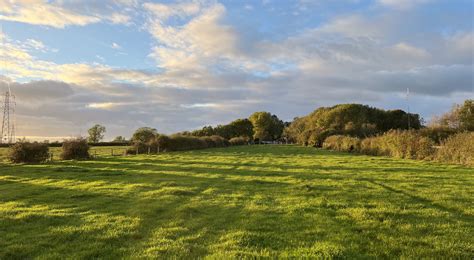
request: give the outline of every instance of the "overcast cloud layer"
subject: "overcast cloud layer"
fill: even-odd
[[[84,134],[93,123],[106,125],[108,140],[117,135],[130,136],[134,129],[143,126],[152,126],[165,133],[194,129],[211,124],[226,123],[236,118],[247,117],[254,111],[267,110],[286,120],[309,113],[317,107],[345,103],[363,103],[389,109],[406,109],[405,92],[410,87],[410,110],[428,119],[433,115],[448,110],[453,103],[473,97],[473,70],[474,42],[472,1],[401,0],[280,1],[181,1],[164,3],[138,0],[75,1],[0,0],[0,18],[3,26],[1,55],[2,59],[0,85],[3,92],[10,85],[17,99],[17,135],[53,139]]]

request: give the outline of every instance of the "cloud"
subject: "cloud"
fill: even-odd
[[[115,2],[110,0],[97,2],[83,1],[54,1],[32,0],[20,0],[16,1],[0,0],[0,20],[13,21],[37,25],[41,25],[59,28],[64,28],[71,25],[81,26],[106,21],[117,24],[128,24],[132,18],[128,15],[115,10],[124,10],[129,11],[136,3],[129,1],[119,1]]]
[[[99,63],[59,63],[39,58],[34,54],[49,47],[34,39],[18,42],[6,37],[6,45],[0,51],[7,65],[7,74],[13,83],[18,97],[18,114],[22,121],[29,123],[18,130],[24,135],[44,135],[41,128],[60,136],[78,134],[94,122],[107,125],[109,138],[115,135],[128,135],[139,126],[153,126],[166,133],[197,128],[207,124],[225,123],[235,118],[246,117],[256,110],[268,110],[287,120],[307,113],[319,106],[347,102],[356,102],[400,107],[400,96],[409,86],[415,99],[435,105],[441,103],[447,108],[454,102],[472,94],[473,48],[473,30],[456,30],[446,29],[444,22],[426,21],[414,11],[403,12],[377,7],[368,13],[358,12],[337,15],[294,31],[282,33],[286,28],[278,28],[269,35],[260,33],[260,28],[243,28],[232,19],[229,7],[214,1],[198,1],[165,3],[144,3],[124,0],[115,4],[125,6],[124,13],[132,15],[137,7],[146,10],[144,27],[152,37],[150,57],[154,58],[157,67],[144,70],[114,67]],[[99,10],[107,10],[99,0],[90,6],[92,11],[88,15],[110,22]],[[59,7],[85,15],[76,0]],[[419,108],[427,115],[438,108],[428,111],[426,103],[412,105],[413,112]],[[121,48],[118,44],[111,41],[110,48]],[[461,19],[455,23],[467,23]]]
[[[8,79],[0,79],[0,91],[4,91],[7,87],[7,83],[11,89],[17,100],[17,104],[21,104],[22,107],[36,107],[46,102],[56,102],[62,99],[66,99],[72,96],[75,92],[74,87],[68,84],[63,82],[43,80],[41,81],[33,81],[26,83],[8,82]]]
[[[111,47],[114,49],[122,49],[122,47],[118,44],[114,42],[111,44]]]
[[[433,1],[431,0],[377,0],[377,2],[381,5],[390,7],[398,9],[403,9],[401,10],[412,8],[418,5],[424,4]]]

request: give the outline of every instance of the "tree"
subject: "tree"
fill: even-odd
[[[131,139],[134,143],[138,143],[147,144],[155,139],[158,135],[158,133],[156,129],[148,127],[140,127],[142,128],[138,128],[134,133]]]
[[[112,142],[117,143],[126,143],[127,141],[125,137],[121,136],[117,136],[117,138],[116,136]]]
[[[106,132],[106,128],[104,126],[97,124],[88,130],[89,137],[88,138],[88,142],[93,143],[97,143],[104,139],[104,133]]]
[[[463,131],[474,131],[474,100],[470,99],[464,101],[463,105],[455,104],[452,109],[448,112],[444,114],[439,117],[434,118],[431,123],[431,127],[437,127],[453,129]]]
[[[469,99],[471,100],[465,100],[464,104],[463,105],[459,107],[457,111],[459,120],[460,130],[469,131],[474,131],[474,99]]]
[[[260,141],[270,140],[272,138],[271,133],[271,129],[274,123],[274,119],[273,119],[271,114],[267,112],[254,112],[249,118],[249,119],[253,126],[254,133],[253,137],[255,138],[253,139],[257,139]]]
[[[330,107],[321,107],[306,116],[295,119],[284,131],[284,136],[287,140],[304,145],[309,145],[320,146],[326,137],[330,135],[348,135],[358,137],[368,137],[383,133],[391,129],[408,129],[408,122],[410,122],[410,128],[415,129],[421,128],[422,124],[421,118],[416,114],[407,113],[401,110],[392,110],[388,111],[359,104],[341,104]]]

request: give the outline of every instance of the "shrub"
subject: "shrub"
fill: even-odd
[[[90,157],[89,150],[89,146],[86,139],[82,138],[79,138],[75,139],[66,140],[63,142],[62,149],[61,158],[64,160],[70,160],[74,159],[78,160],[85,159],[89,159]]]
[[[249,143],[249,139],[248,137],[244,137],[240,136],[242,137],[235,137],[230,139],[229,141],[230,145],[234,145],[232,146],[239,145],[245,145]]]
[[[14,163],[40,163],[44,162],[48,159],[49,155],[49,149],[48,144],[44,143],[32,142],[34,143],[28,142],[19,142],[10,147],[9,156],[10,161]]]
[[[323,144],[323,148],[337,151],[354,152],[359,151],[360,149],[360,139],[358,138],[348,136],[338,135],[334,135],[326,138]]]
[[[383,135],[376,137],[368,138],[362,141],[361,144],[360,151],[365,154],[374,155],[392,156],[397,158],[416,159],[431,159],[434,154],[434,143],[431,139],[420,134],[420,132],[415,130],[391,130]]]
[[[388,152],[382,150],[380,146],[378,144],[380,138],[378,137],[370,137],[362,140],[360,146],[359,152],[363,154],[372,155],[382,155],[389,156]]]
[[[435,160],[437,161],[451,163],[457,163],[467,165],[474,165],[474,132],[464,132],[452,136],[448,138],[442,143],[440,148],[437,151],[435,155]]]
[[[420,133],[424,136],[429,138],[435,142],[436,144],[440,144],[449,137],[458,133],[458,130],[450,128],[444,127],[425,127],[427,128],[420,129]]]

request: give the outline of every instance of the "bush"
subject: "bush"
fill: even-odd
[[[360,149],[360,144],[361,142],[359,138],[352,137],[340,135],[334,135],[326,138],[323,144],[323,148],[337,151],[354,152],[359,151]]]
[[[28,142],[19,142],[10,147],[9,156],[10,161],[14,163],[40,163],[44,162],[48,159],[49,155],[49,149],[48,144],[44,143],[32,142],[34,143]]]
[[[444,127],[425,127],[427,128],[420,129],[420,133],[424,136],[429,138],[435,142],[436,144],[440,144],[449,137],[458,133],[458,130],[450,128]]]
[[[86,139],[80,138],[76,139],[64,140],[62,147],[61,159],[65,160],[69,160],[76,159],[76,160],[89,159],[90,157],[89,150],[89,146]]]
[[[234,146],[237,145],[247,145],[249,142],[249,138],[247,137],[234,137],[229,140],[230,145]]]
[[[455,163],[467,165],[474,165],[474,132],[464,132],[452,136],[448,138],[442,143],[440,148],[437,151],[435,155],[435,160],[440,162]]]
[[[359,152],[363,154],[372,155],[384,155],[389,156],[389,154],[388,153],[384,153],[381,149],[377,144],[379,140],[379,137],[369,137],[371,138],[366,138],[361,141]]]
[[[377,155],[390,156],[398,158],[415,159],[431,159],[434,154],[434,143],[431,139],[420,134],[420,132],[415,130],[391,130],[383,135],[365,139],[361,143],[360,152],[371,155]]]

